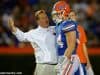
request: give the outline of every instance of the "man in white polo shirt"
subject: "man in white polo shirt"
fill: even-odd
[[[37,11],[35,14],[36,19],[38,26],[38,28],[37,28],[33,30],[33,29],[28,32],[25,33],[21,31],[21,30],[14,26],[14,20],[11,18],[9,18],[9,26],[14,35],[18,38],[19,41],[30,42],[32,46],[35,50],[36,64],[37,62],[35,73],[35,75],[56,75],[56,72],[55,67],[57,63],[57,58],[55,42],[55,36],[54,36],[52,31],[52,27],[49,26],[49,21],[47,16],[44,10],[39,10],[41,11]]]

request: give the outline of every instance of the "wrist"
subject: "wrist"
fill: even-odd
[[[13,27],[11,28],[12,32],[16,32],[17,31],[16,27]]]
[[[71,59],[71,56],[65,55],[63,56],[68,58],[66,59]]]

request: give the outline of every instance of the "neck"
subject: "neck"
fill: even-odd
[[[47,26],[40,26],[39,24],[39,27],[45,29],[49,27]]]
[[[43,26],[39,25],[39,27],[44,28],[48,28],[48,26]]]

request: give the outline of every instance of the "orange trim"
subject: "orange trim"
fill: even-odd
[[[0,47],[0,54],[33,54],[34,50],[33,52],[33,48],[29,47],[20,48],[12,47]],[[90,56],[99,55],[100,55],[100,48],[88,48],[88,52]]]
[[[100,48],[88,48],[88,51],[89,55],[93,56],[96,55],[100,55]]]
[[[72,65],[74,64],[68,63],[66,67],[65,66],[65,71],[64,69],[63,75],[66,75],[66,71],[68,70],[68,71],[67,75],[68,75],[69,75],[72,68]],[[73,57],[71,61],[75,60],[74,59],[74,57]],[[69,67],[69,71],[68,69]],[[71,66],[70,67],[70,65],[71,65]]]
[[[65,68],[64,73],[63,71],[63,75],[67,74],[66,73],[67,68],[70,66],[70,63],[68,63]]]
[[[70,75],[73,63],[72,65],[71,63],[70,71],[69,69],[68,75]]]
[[[71,64],[71,66],[68,72],[68,75],[70,75],[70,74],[73,64]],[[73,62],[73,61],[75,57],[73,57],[71,61]]]
[[[33,54],[33,48],[29,47],[31,48],[28,47],[22,48],[10,47],[11,48],[5,47],[0,47],[0,54]]]

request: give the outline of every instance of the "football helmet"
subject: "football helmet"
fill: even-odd
[[[52,18],[54,22],[58,23],[62,21],[64,19],[62,18],[68,16],[68,15],[70,12],[70,8],[69,4],[64,1],[59,1],[55,3],[52,11]]]

